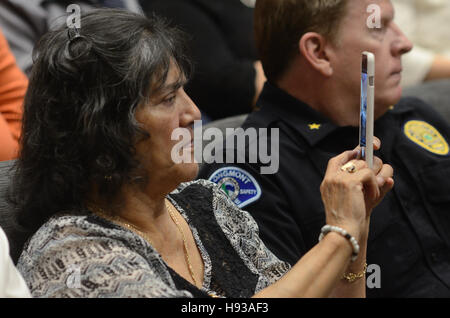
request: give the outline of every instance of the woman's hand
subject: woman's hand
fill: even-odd
[[[370,215],[373,209],[393,186],[393,169],[388,165],[384,165],[379,158],[374,158],[374,169],[369,169],[364,161],[358,159],[360,150],[356,148],[355,150],[346,152],[330,160],[328,166],[325,177],[321,185],[322,198],[325,205],[327,224],[341,227],[357,239],[360,243],[360,255],[356,261],[349,264],[351,252],[350,246],[339,234],[331,233],[309,251],[278,281],[259,292],[255,297],[327,297],[331,296],[348,297],[365,297],[365,280],[362,279],[350,284],[341,279],[345,271],[349,272],[358,273],[363,270],[366,259],[366,247],[367,237]],[[347,170],[341,168],[349,162],[356,168]],[[380,141],[375,138],[374,149],[379,149]]]
[[[352,151],[348,151],[330,160],[328,166],[325,177],[321,185],[321,193],[325,208],[327,224],[338,226],[343,228],[358,240],[367,233],[371,213],[374,207],[379,204],[386,194],[392,189],[394,182],[392,178],[393,174],[393,170],[391,166],[382,163],[381,159],[374,157],[374,165],[372,169],[368,168],[366,161],[358,160],[359,148]],[[355,167],[353,172],[340,168],[349,163]],[[375,137],[374,146],[375,150],[379,149],[380,145],[380,141]]]

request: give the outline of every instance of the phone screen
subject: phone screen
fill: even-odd
[[[368,85],[367,62],[367,57],[363,56],[362,68],[361,79],[361,94],[360,117],[360,133],[359,131],[360,139],[361,155],[362,159],[366,159],[366,138],[367,116],[367,91]]]

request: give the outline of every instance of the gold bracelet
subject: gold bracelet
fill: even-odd
[[[361,278],[363,278],[366,273],[367,269],[367,262],[364,267],[363,271],[360,272],[355,274],[356,273],[348,273],[343,275],[342,278],[343,279],[347,280],[350,283],[352,283],[357,280]]]

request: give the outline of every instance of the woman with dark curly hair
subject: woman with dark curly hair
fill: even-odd
[[[371,211],[393,185],[392,169],[377,159],[374,170],[368,169],[363,161],[356,159],[357,151],[349,151],[331,160],[322,188],[328,223],[319,244],[292,268],[275,257],[260,240],[256,223],[248,213],[238,209],[227,196],[213,184],[204,180],[194,181],[198,168],[196,163],[175,163],[170,155],[177,142],[170,138],[176,128],[192,129],[193,123],[201,114],[182,88],[189,77],[189,64],[178,31],[168,28],[157,18],[150,19],[120,10],[100,10],[87,14],[81,21],[81,29],[61,29],[48,33],[38,44],[25,106],[22,146],[13,193],[20,210],[20,219],[34,234],[24,248],[18,266],[34,297],[203,297],[212,296],[235,297],[295,297],[300,296],[319,297],[332,295],[363,296],[365,287],[361,280],[351,284],[340,281],[342,274],[353,267],[351,260],[365,257],[365,243],[360,233],[367,230]],[[193,156],[193,142],[183,147]]]

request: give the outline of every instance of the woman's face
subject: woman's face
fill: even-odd
[[[135,118],[144,130],[147,131],[150,137],[141,141],[136,144],[137,158],[147,171],[149,180],[148,189],[155,189],[155,185],[163,191],[171,191],[177,187],[179,183],[193,180],[196,176],[198,172],[198,164],[194,162],[193,129],[194,120],[200,120],[201,116],[200,111],[183,89],[185,83],[185,79],[180,73],[179,68],[172,64],[165,84],[158,94],[151,97],[149,102],[139,105],[135,114]],[[185,160],[181,163],[175,163],[173,157],[172,150],[178,143],[178,148],[181,140],[172,140],[172,135],[174,129],[185,128],[189,133],[190,139],[184,147],[184,151],[190,155],[190,160]]]

